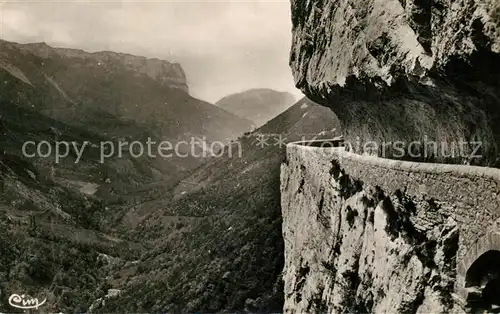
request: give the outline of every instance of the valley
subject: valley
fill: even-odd
[[[22,289],[28,294],[46,298],[45,311],[173,311],[279,311],[283,304],[281,274],[283,265],[279,181],[279,171],[286,141],[338,134],[340,126],[332,112],[304,98],[284,112],[265,118],[271,120],[252,132],[256,123],[189,96],[182,68],[155,59],[143,69],[141,57],[111,53],[94,53],[50,47],[44,44],[23,45],[2,41],[1,60],[0,122],[2,132],[0,158],[1,173],[0,214],[2,250],[0,290],[3,295]],[[98,143],[143,142],[149,140],[178,142],[193,139],[206,142],[168,158],[135,155],[129,150],[103,158],[103,150]],[[55,147],[61,143],[78,143],[82,152],[69,150],[62,159],[53,152],[40,157],[34,145],[42,142]],[[268,97],[258,105],[273,108],[275,102],[282,102],[280,93],[267,90]],[[215,141],[228,145],[219,153],[205,148]],[[108,289],[120,290],[120,298],[108,298]],[[21,147],[28,142],[32,143],[28,157]],[[258,146],[258,138],[268,136],[267,144]],[[1,309],[10,309],[3,296]],[[256,101],[250,96],[245,105]],[[291,105],[292,96],[283,100]],[[284,136],[278,143],[277,134]],[[159,65],[163,72],[155,73]]]

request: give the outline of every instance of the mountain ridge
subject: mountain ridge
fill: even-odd
[[[81,49],[58,47],[53,47],[44,42],[38,42],[36,43],[11,43],[23,51],[27,51],[43,59],[51,58],[55,55],[66,58],[85,59],[93,59],[98,62],[120,62],[126,65],[129,69],[146,75],[151,78],[162,82],[164,86],[173,87],[189,92],[186,75],[182,67],[179,63],[173,63],[156,57],[150,58],[142,56],[126,53],[110,51],[103,51],[89,52]]]

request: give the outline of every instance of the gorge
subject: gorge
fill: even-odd
[[[7,30],[22,26],[23,19],[44,29],[68,29],[85,38],[94,32],[71,21],[76,11],[103,33],[102,41],[165,59],[108,51],[94,52],[49,46],[43,32],[34,37],[41,42],[29,44],[0,40],[0,311],[13,312],[11,298],[44,300],[42,312],[263,313],[453,313],[500,312],[500,76],[500,1],[494,0],[293,0],[284,8],[276,1],[264,9],[256,2],[209,2],[99,3],[87,8],[83,2],[56,3],[63,13],[52,15],[56,4],[30,3],[31,7],[2,12]],[[97,143],[162,141],[192,143],[201,139],[222,143],[219,150],[191,146],[173,158],[132,157],[130,146],[119,147],[120,155],[104,159]],[[37,143],[96,143],[61,159],[22,154],[23,142]],[[283,29],[274,32],[274,20],[291,27],[289,65],[297,87],[306,97],[287,85],[291,71],[282,71]],[[40,5],[41,17],[57,23],[38,23],[22,13]],[[174,60],[172,51],[187,55],[182,66]],[[201,93],[213,97],[213,104],[193,96]],[[68,38],[69,46],[76,47],[77,38]],[[191,72],[198,80],[187,80]]]

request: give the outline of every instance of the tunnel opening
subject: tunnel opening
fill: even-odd
[[[494,250],[490,250],[477,258],[467,271],[465,281],[465,286],[469,292],[467,300],[467,306],[473,314],[486,311],[489,313],[500,313],[500,251]]]

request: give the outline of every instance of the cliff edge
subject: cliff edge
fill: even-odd
[[[318,143],[292,143],[287,146],[287,158],[281,169],[281,204],[283,219],[283,234],[285,246],[284,287],[285,300],[284,311],[288,313],[495,313],[500,309],[498,297],[500,290],[500,229],[498,223],[500,216],[500,171],[492,168],[397,161],[370,156],[364,156],[345,151],[344,147],[335,147],[326,141]]]
[[[189,93],[185,72],[179,63],[171,63],[157,58],[148,58],[124,53],[120,53],[109,51],[104,51],[91,53],[79,49],[61,48],[55,48],[43,43],[13,44],[22,51],[34,54],[42,59],[50,59],[56,57],[70,59],[74,61],[73,67],[84,66],[90,67],[96,65],[108,67],[111,71],[121,67],[128,71],[135,73],[137,75],[143,75],[160,83],[166,87],[177,88]]]
[[[500,65],[500,2],[493,0],[414,0],[320,1],[292,0],[293,40],[290,62],[297,86],[312,100],[333,110],[341,121],[344,140],[287,144],[287,157],[281,168],[281,202],[285,248],[284,285],[285,300],[284,311],[288,313],[437,313],[499,312],[500,308],[500,171],[500,111],[500,80],[496,70]]]

